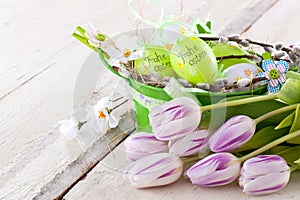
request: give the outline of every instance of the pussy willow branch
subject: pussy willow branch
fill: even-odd
[[[250,40],[252,39],[245,38],[247,39],[233,38],[228,38],[229,41],[231,41],[239,43],[244,40],[248,41],[251,45],[252,44],[264,47],[270,47],[274,48],[274,45],[261,42]],[[207,41],[217,41],[221,38],[219,37],[198,37],[201,39]],[[282,47],[284,48],[280,49],[288,53],[292,52],[291,51],[291,48],[287,47]]]
[[[258,55],[251,55],[247,54],[245,55],[232,55],[224,56],[216,57],[217,60],[229,59],[233,58],[234,60],[234,58],[239,59],[245,58],[253,60],[253,58],[254,60],[256,56],[262,58],[262,56]],[[285,62],[291,63],[291,61],[286,59],[282,59],[276,58],[273,57],[272,59],[277,61],[282,60],[287,61]]]

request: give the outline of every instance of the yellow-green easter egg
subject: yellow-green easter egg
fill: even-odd
[[[170,51],[167,49],[163,47],[157,46],[147,46],[149,47],[145,47],[145,49],[143,53],[143,57],[134,61],[134,66],[135,72],[142,75],[146,75],[152,73],[157,73],[162,77],[168,76],[171,77],[177,76],[176,75],[171,65],[170,58]]]
[[[188,37],[184,37],[177,40],[172,49],[172,54],[170,55],[171,59],[171,64],[174,70],[178,76],[186,80],[192,84],[203,83],[213,83],[219,76],[216,59],[210,47],[202,40],[196,37],[190,36]]]

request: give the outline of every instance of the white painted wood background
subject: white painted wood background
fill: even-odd
[[[105,144],[118,133],[131,130],[133,124],[126,125],[129,120],[123,122],[123,127],[112,133],[104,140],[97,140],[97,136],[90,137],[82,145],[82,140],[68,141],[56,133],[51,131],[56,122],[66,118],[72,109],[74,104],[83,99],[90,97],[95,88],[88,88],[82,92],[81,96],[74,99],[74,88],[80,77],[83,69],[89,66],[99,77],[97,89],[101,90],[100,96],[106,94],[110,91],[110,80],[115,80],[115,76],[101,68],[101,64],[96,55],[70,36],[76,26],[90,22],[107,34],[132,30],[135,24],[134,17],[128,9],[126,0],[109,1],[99,0],[81,1],[77,0],[51,1],[26,0],[22,1],[14,0],[7,1],[0,0],[0,28],[1,32],[0,43],[1,48],[0,67],[0,172],[0,199],[52,199],[58,196],[64,191],[87,169],[92,165],[96,165],[95,169],[90,172],[85,180],[78,183],[64,198],[69,199],[100,199],[130,199],[136,199],[140,197],[150,199],[191,199],[201,193],[208,199],[251,198],[243,195],[231,186],[210,190],[199,189],[189,184],[183,179],[172,186],[159,189],[143,190],[136,190],[123,182],[120,173],[104,165],[109,160],[122,160],[121,154],[117,154],[122,145],[97,165],[97,161],[109,151]],[[300,40],[299,36],[300,28],[299,15],[300,3],[296,0],[229,0],[225,2],[220,0],[185,0],[185,10],[190,10],[191,14],[204,20],[208,18],[213,21],[213,29],[224,34],[235,33],[241,33],[251,38],[267,42],[283,41],[287,44]],[[294,199],[299,181],[299,175],[298,180],[293,179],[291,184],[281,192],[271,196],[275,198],[280,197],[287,199]],[[179,12],[179,1],[161,0],[166,6],[167,14],[175,14]],[[109,145],[113,148],[122,138]],[[131,111],[125,117],[133,119]],[[122,167],[125,162],[120,162],[118,168]],[[129,105],[123,108],[131,110]]]

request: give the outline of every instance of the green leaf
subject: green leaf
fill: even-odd
[[[294,120],[295,114],[295,112],[292,113],[282,120],[279,125],[275,127],[275,131],[276,130],[287,127],[292,126]]]
[[[207,21],[206,24],[206,25],[211,31],[211,21]]]
[[[198,31],[200,34],[204,34],[209,33],[206,29],[206,28],[199,24],[196,25]],[[208,26],[208,28],[209,28],[209,27]]]
[[[239,115],[246,115],[254,119],[264,114],[282,107],[286,106],[286,104],[282,102],[274,100],[267,100],[269,101],[264,101],[253,103],[246,104],[224,108],[216,109],[212,111],[204,112],[201,121],[201,126],[208,127],[214,129],[216,129],[222,125],[225,121],[234,116]],[[293,111],[287,111],[289,112],[282,113],[265,120],[257,125],[256,130],[258,131],[263,128],[269,126],[276,126]],[[242,96],[227,97],[225,101],[230,101],[234,100],[248,98],[256,95],[240,95]]]
[[[288,71],[286,74],[286,78],[288,79],[289,78],[300,79],[300,73],[299,73],[292,71]]]
[[[290,133],[294,132],[295,131],[300,130],[300,105],[298,105],[296,109],[295,114],[294,120],[290,129]],[[287,141],[289,143],[296,144],[300,144],[300,136],[293,138]]]
[[[289,104],[291,104],[300,103],[300,89],[299,91],[300,85],[300,79],[288,78],[285,83],[280,90],[277,95],[278,98],[283,101]]]
[[[268,52],[266,52],[262,54],[263,59],[266,60],[272,59],[272,57],[270,53]]]
[[[288,149],[289,148],[291,147],[289,146],[282,146],[278,145],[280,146],[276,146],[269,150],[270,154],[277,154],[283,151]]]
[[[291,147],[286,150],[283,151],[278,153],[277,155],[278,155],[284,158],[289,165],[292,165],[299,160],[300,156],[300,146],[294,146],[296,147]]]
[[[284,128],[279,130],[275,130],[274,127],[275,126],[268,126],[255,133],[255,135],[246,143],[236,150],[233,152],[240,152],[249,150],[253,149],[257,149],[264,146],[272,141],[273,141],[287,134],[288,134],[289,129],[288,128]]]

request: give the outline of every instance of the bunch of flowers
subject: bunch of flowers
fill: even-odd
[[[97,138],[100,138],[108,132],[108,130],[112,129],[117,127],[119,123],[121,117],[124,113],[125,109],[117,111],[117,108],[126,103],[129,99],[122,97],[117,98],[113,100],[111,96],[106,96],[93,103],[85,103],[80,106],[75,108],[67,119],[59,121],[55,127],[55,129],[63,135],[66,139],[71,140],[78,138],[80,135],[81,130],[91,129],[97,136]]]
[[[137,188],[143,188],[166,185],[174,182],[180,178],[184,170],[184,164],[199,160],[183,174],[193,183],[201,187],[214,187],[228,184],[238,179],[239,184],[245,193],[251,195],[259,195],[272,193],[278,191],[287,185],[291,172],[300,168],[299,161],[300,153],[295,150],[300,146],[299,140],[300,132],[299,124],[300,100],[299,92],[294,92],[300,83],[300,79],[292,79],[275,95],[267,95],[236,100],[205,106],[200,106],[193,99],[186,97],[177,98],[151,109],[149,115],[153,133],[139,132],[129,136],[125,141],[125,150],[130,163],[123,173],[123,178]],[[246,104],[264,102],[272,99],[281,101],[286,100],[282,107],[274,109],[256,118],[252,118],[246,115],[237,115],[230,118],[217,129],[201,126],[201,119],[207,112],[224,107],[228,108]],[[272,135],[272,132],[263,132],[264,128],[256,131],[258,125],[268,119],[282,114],[286,115],[281,121],[276,121],[277,127],[273,126],[270,131],[290,127],[277,136]],[[257,140],[269,137],[263,144],[257,146]],[[249,148],[252,144],[255,148]],[[278,151],[281,147],[284,151]]]

